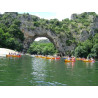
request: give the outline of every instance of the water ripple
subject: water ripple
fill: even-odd
[[[66,86],[68,85],[64,84],[57,82],[50,82],[40,81],[36,81],[36,84],[37,82],[39,86]]]

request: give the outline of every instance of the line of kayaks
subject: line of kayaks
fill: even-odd
[[[50,59],[60,59],[60,57],[56,57],[48,56],[49,57],[45,56],[34,56],[38,58]]]
[[[67,59],[69,58],[64,58],[64,61],[67,62],[75,62],[77,60],[80,60],[84,62],[95,62],[95,60],[94,59],[90,59],[80,58],[76,58],[76,59],[75,61],[75,58]]]
[[[21,57],[21,55],[6,55],[6,57]]]
[[[84,58],[76,58],[76,60],[82,60],[82,61],[86,59]]]
[[[76,58],[75,60],[75,57],[73,57],[70,59],[69,60],[66,56],[66,58],[63,58],[65,62],[76,62],[76,60],[82,60],[84,62],[95,62],[94,58],[93,60],[82,58]],[[34,56],[38,58],[51,59],[62,59],[59,57],[47,56]]]
[[[92,60],[83,58],[76,58],[76,60],[80,60],[84,62],[95,62],[95,60],[93,58]]]
[[[85,62],[95,62],[95,60],[90,60],[89,60],[86,59],[81,61]],[[77,60],[71,60],[65,59],[65,62],[75,62]]]

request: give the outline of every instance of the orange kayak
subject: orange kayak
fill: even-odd
[[[21,55],[6,55],[6,57],[21,57]]]
[[[12,55],[6,55],[6,57],[12,57]]]
[[[55,57],[51,57],[51,59],[55,59]]]
[[[21,55],[12,55],[12,57],[21,57]]]

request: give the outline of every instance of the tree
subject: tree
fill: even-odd
[[[91,50],[91,52],[93,56],[98,58],[98,43],[96,43]]]
[[[75,50],[75,56],[80,57],[87,57],[87,55],[88,55],[86,50],[85,47],[81,46],[78,46]]]

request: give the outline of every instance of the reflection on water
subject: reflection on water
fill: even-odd
[[[32,66],[33,64],[32,68],[34,71],[30,74],[34,75],[34,76],[36,80],[40,80],[43,81],[46,76],[45,71],[47,70],[44,70],[46,63],[47,62],[43,62],[45,61],[40,59],[36,58],[38,59],[35,58],[32,62]],[[39,65],[40,62],[40,67]],[[33,63],[33,61],[34,61],[34,62]]]
[[[75,62],[66,62],[64,63],[68,66],[65,68],[73,68],[75,64]]]
[[[59,60],[50,60],[38,58],[32,58],[28,56],[24,56],[21,58],[0,58],[0,85],[4,85],[9,86],[7,85],[18,86],[26,86],[24,85],[33,86],[66,86],[77,85],[79,86],[84,85],[82,86],[91,85],[98,85],[98,62],[93,63],[91,62],[84,62],[80,61],[72,62],[64,62],[64,60],[63,59]]]
[[[85,62],[86,66],[86,68],[91,68],[91,70],[94,66],[94,62]]]

